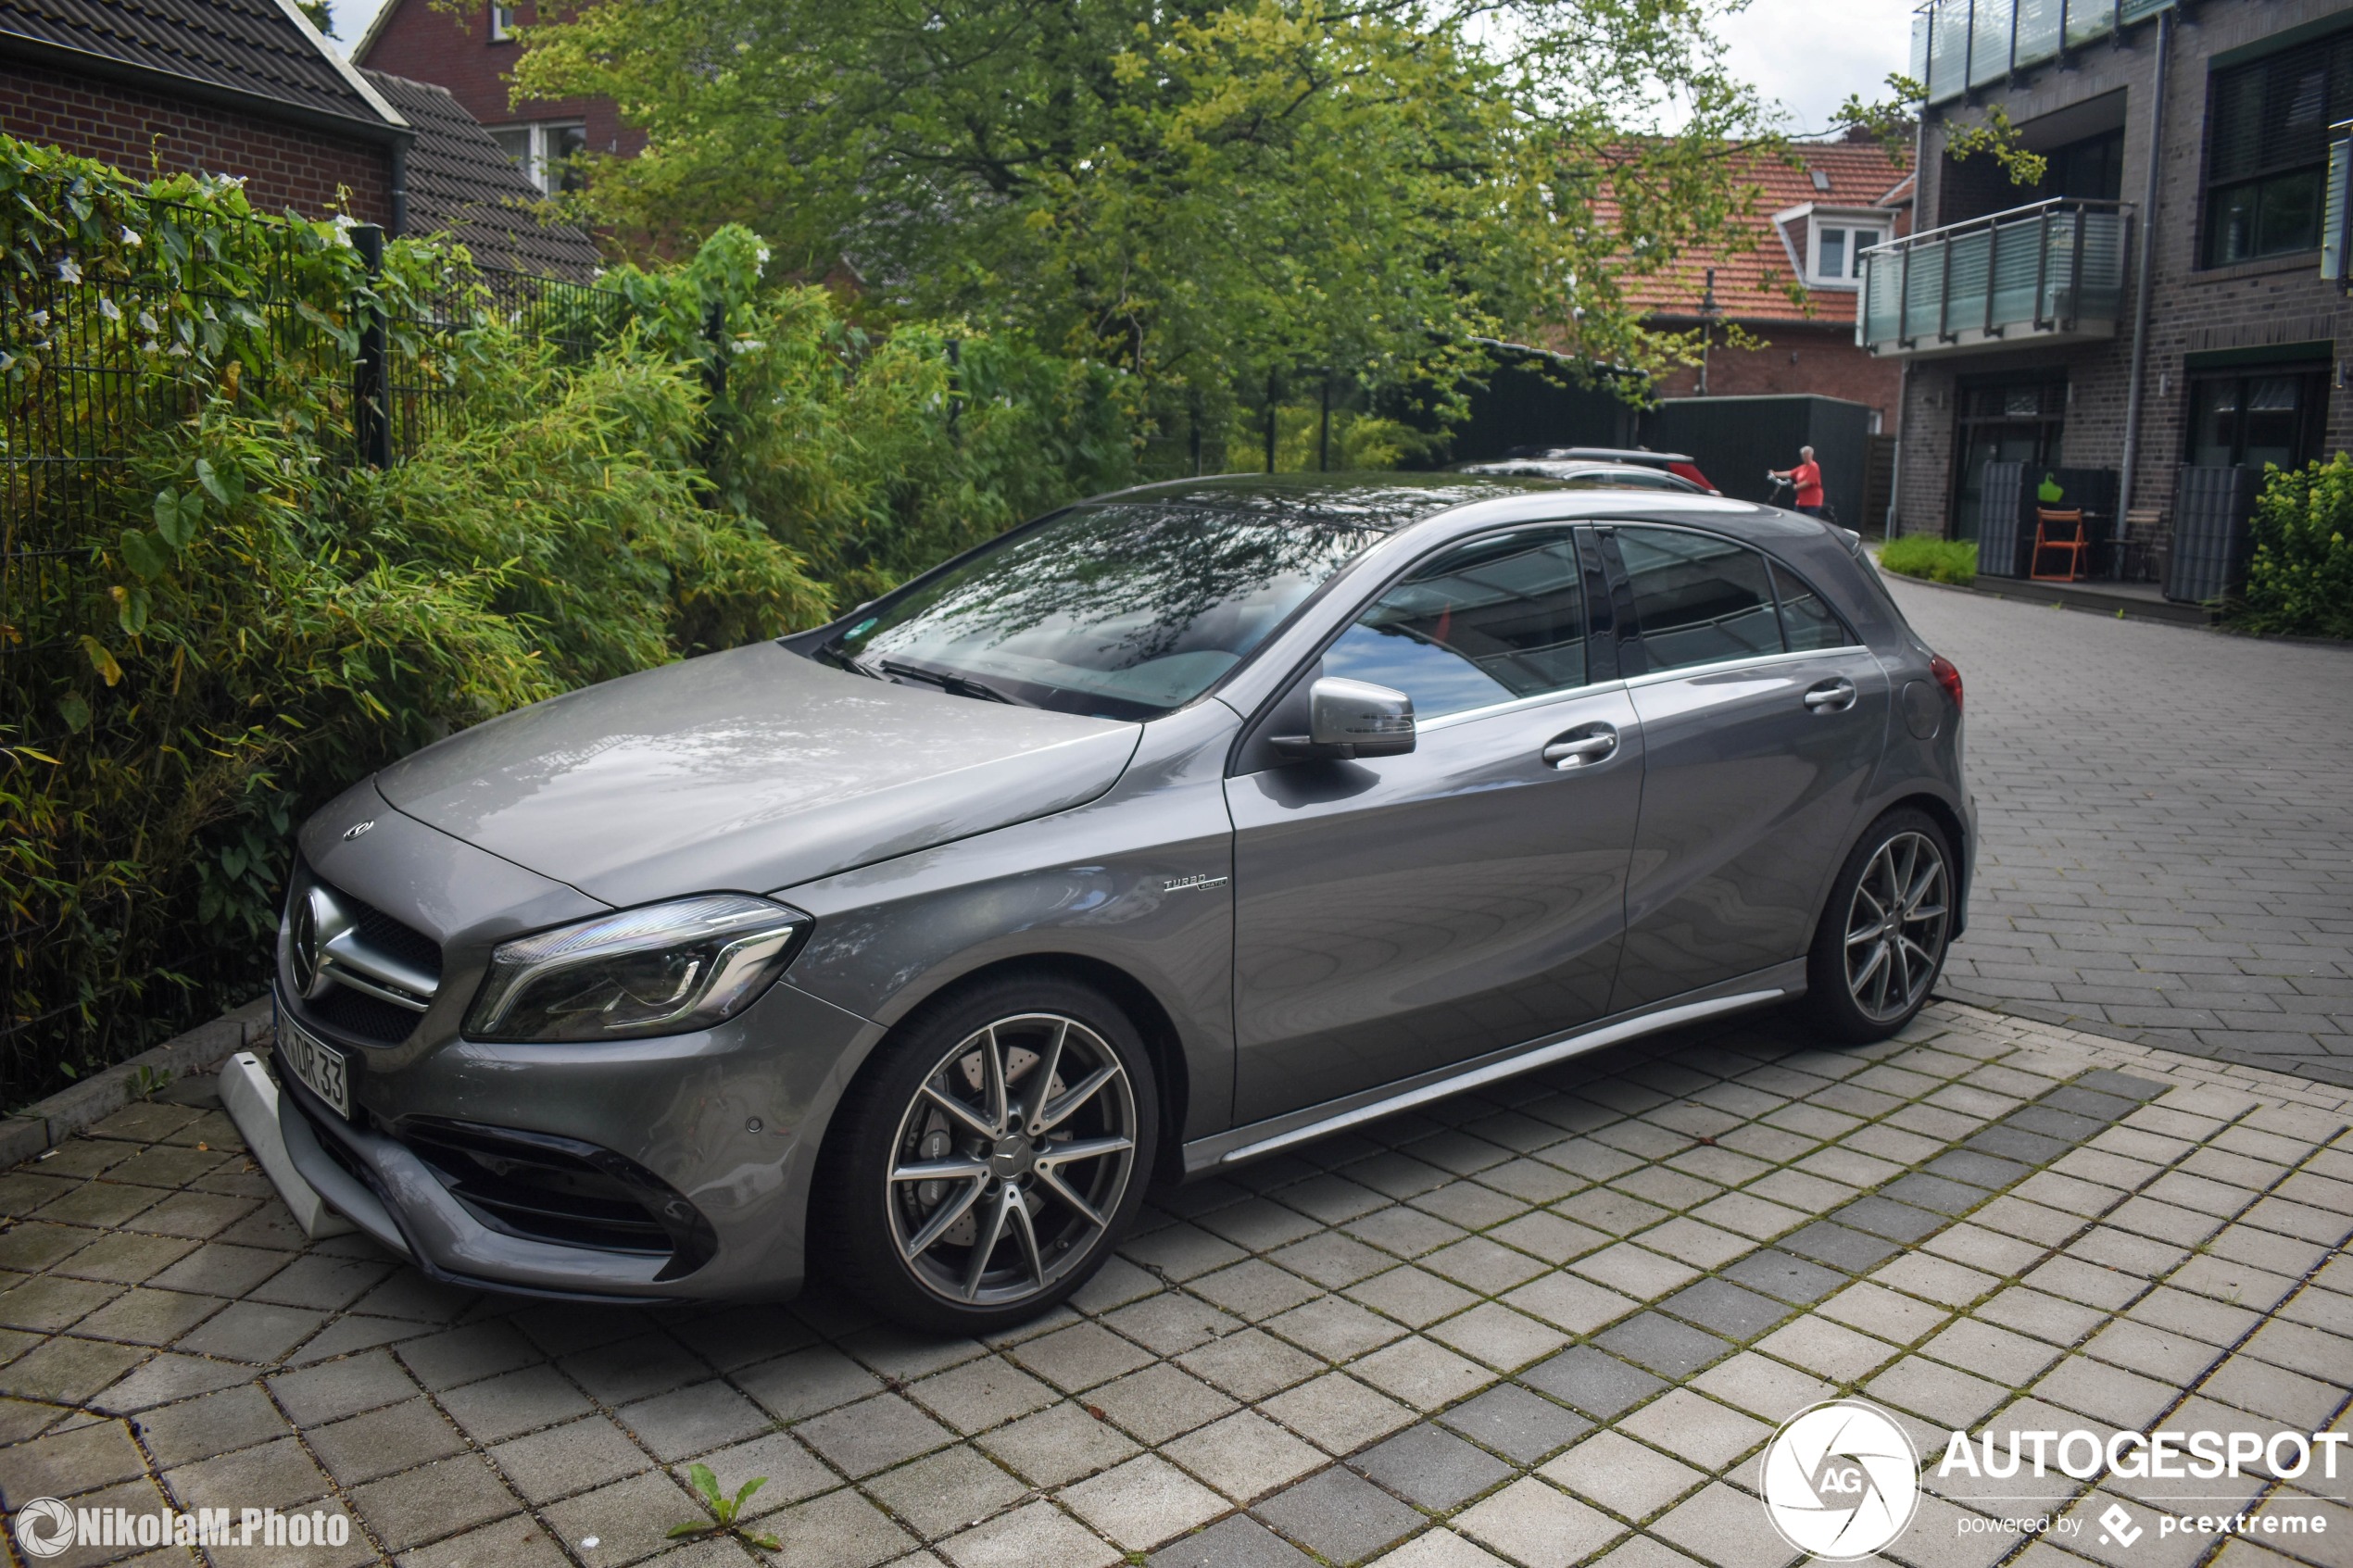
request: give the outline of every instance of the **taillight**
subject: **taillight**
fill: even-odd
[[[1963,709],[1963,684],[1960,673],[1955,665],[1941,655],[1931,657],[1931,672],[1935,681],[1950,699],[1957,712]]]

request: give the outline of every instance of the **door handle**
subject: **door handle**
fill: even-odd
[[[1542,760],[1555,769],[1563,771],[1596,763],[1614,754],[1618,745],[1618,734],[1613,726],[1599,722],[1570,730],[1545,746],[1541,754]]]
[[[1842,711],[1853,706],[1856,697],[1856,689],[1851,681],[1842,677],[1818,684],[1805,694],[1803,701],[1809,709],[1818,713]]]

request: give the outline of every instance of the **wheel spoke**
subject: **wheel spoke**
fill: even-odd
[[[1888,958],[1888,946],[1883,940],[1872,951],[1868,960],[1859,971],[1854,972],[1850,984],[1850,991],[1859,999],[1868,985],[1883,965]]]
[[[1046,1109],[1052,1083],[1058,1072],[1070,1028],[1070,1020],[1057,1020],[1057,1027],[1053,1038],[1032,1070],[1029,1079],[1033,1087],[1025,1097],[1028,1104],[1028,1135],[1034,1137],[1047,1130],[1041,1118]]]
[[[1940,905],[1922,908],[1916,908],[1906,916],[1906,924],[1919,923],[1942,918],[1946,912],[1944,907]]]
[[[1007,1190],[1009,1196],[1005,1208],[1017,1245],[1027,1266],[1033,1286],[1041,1289],[1045,1286],[1044,1265],[1032,1220],[1018,1190],[1009,1185]]]
[[[1119,1065],[1114,1060],[1099,1067],[1079,1083],[1044,1107],[1035,1124],[1035,1135],[1048,1132],[1058,1126],[1121,1073]]]
[[[1006,1127],[1008,1100],[1003,1049],[993,1023],[986,1027],[983,1049],[983,1087],[988,1113],[991,1121],[990,1136],[1001,1136]]]
[[[1130,1149],[1134,1147],[1131,1139],[1114,1135],[1051,1146],[1034,1157],[1034,1167],[1040,1170],[1057,1169],[1061,1166]]]
[[[1875,923],[1849,935],[1846,939],[1846,947],[1850,948],[1863,943],[1881,939],[1882,934],[1881,924]]]
[[[894,1184],[986,1178],[992,1169],[987,1161],[958,1158],[925,1161],[899,1166],[891,1172],[890,1179]]]
[[[970,1131],[984,1138],[994,1140],[998,1131],[985,1121],[970,1107],[925,1083],[919,1091],[925,1099],[958,1121]]]
[[[991,1256],[1004,1235],[1008,1205],[1019,1207],[1018,1190],[1007,1184],[1000,1187],[998,1199],[987,1205],[987,1217],[980,1228],[969,1259],[963,1286],[963,1296],[968,1301],[975,1299]]]
[[[1101,1229],[1108,1223],[1108,1220],[1064,1181],[1058,1170],[1041,1164],[1036,1171],[1038,1181],[1047,1187],[1063,1202],[1096,1228]]]
[[[975,1180],[961,1193],[943,1202],[920,1229],[905,1245],[904,1255],[911,1262],[921,1256],[946,1232],[968,1212],[986,1188],[986,1180]]]

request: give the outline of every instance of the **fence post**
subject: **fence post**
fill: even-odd
[[[963,398],[961,383],[961,339],[952,337],[946,340],[945,353],[948,368],[948,400],[947,427],[951,439],[960,437],[960,413]]]
[[[393,463],[386,322],[380,297],[375,293],[383,273],[384,230],[376,224],[352,226],[348,238],[360,256],[371,296],[360,306],[361,328],[353,381],[354,423],[360,460],[380,470]]]

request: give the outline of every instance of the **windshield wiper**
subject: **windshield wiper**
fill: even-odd
[[[978,680],[958,673],[933,670],[887,659],[879,661],[877,667],[885,675],[931,684],[951,694],[1017,706],[1031,706]]]

